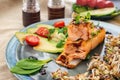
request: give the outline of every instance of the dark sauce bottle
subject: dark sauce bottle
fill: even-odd
[[[23,24],[25,27],[33,23],[41,21],[40,20],[40,8],[37,0],[23,0],[23,5],[22,14],[23,20]]]
[[[48,3],[48,18],[49,20],[54,19],[64,18],[65,16],[65,7],[64,0],[49,0]]]

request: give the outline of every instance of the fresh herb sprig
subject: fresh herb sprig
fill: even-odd
[[[64,40],[60,40],[57,44],[56,47],[59,48],[63,47],[63,46],[65,42]]]
[[[53,29],[49,29],[49,34],[46,36],[48,36],[48,40],[52,39],[51,38],[51,35],[55,32],[55,28],[51,28]]]
[[[27,59],[23,59],[16,63],[16,65],[9,70],[12,72],[18,74],[28,74],[26,75],[34,73],[38,71],[47,63],[51,61],[51,59],[41,60],[30,59],[26,58]]]
[[[63,46],[65,43],[66,38],[68,37],[67,28],[68,27],[62,27],[64,28],[59,28],[58,30],[58,34],[60,34],[61,33],[65,35],[65,38],[63,40],[59,40],[59,41],[56,46],[58,48],[64,47]]]
[[[79,24],[81,22],[88,22],[91,18],[90,12],[89,14],[88,12],[86,16],[81,15],[77,15],[74,19],[74,23],[77,24]]]
[[[58,30],[58,34],[61,33],[63,33],[66,37],[66,39],[68,34],[67,31],[67,27],[62,27],[64,28],[59,28]]]
[[[72,5],[72,7],[73,11],[79,14],[80,13],[85,11],[92,10],[92,8],[86,6],[82,6],[78,5],[76,3]]]

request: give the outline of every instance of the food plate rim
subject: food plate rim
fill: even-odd
[[[8,43],[5,51],[6,51],[5,54],[6,60],[5,58],[8,68],[10,69],[13,65],[9,63],[9,59],[10,55],[8,54],[10,54],[10,50],[8,49],[12,46],[10,45],[12,41],[16,42],[13,40],[18,40],[17,39],[14,34],[14,36],[13,36],[12,37],[9,41]],[[43,24],[43,23],[52,21],[52,23],[56,21],[61,21],[59,20],[67,21],[71,21],[71,18],[65,18],[61,19],[57,19],[51,20],[40,22],[35,23],[28,26],[20,30],[20,31],[24,32],[26,30],[31,27],[35,27],[33,26],[39,24]],[[14,74],[14,73],[12,74],[20,80],[34,80],[32,78],[27,75],[22,75]],[[116,25],[106,22],[95,20],[90,20],[94,22],[98,22],[99,24],[99,22],[104,24],[109,25],[115,26],[115,28],[113,28],[117,30],[118,28],[120,31],[120,27]],[[17,61],[17,60],[18,59],[14,58],[15,59],[14,63],[18,62]],[[16,45],[19,43],[19,44],[21,44],[17,41],[18,43]],[[15,53],[13,54],[17,55]],[[112,27],[111,29],[113,29]],[[17,51],[13,51],[15,52]],[[103,25],[103,27],[104,27],[104,26]],[[13,56],[12,55],[12,57],[13,57]],[[15,55],[15,57],[16,57],[16,56]],[[11,63],[12,63],[12,62],[11,61]]]

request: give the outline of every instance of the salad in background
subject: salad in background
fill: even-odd
[[[91,18],[94,19],[107,20],[119,15],[120,14],[120,10],[117,9],[117,6],[116,8],[113,2],[114,1],[106,0],[76,0],[76,1],[72,6],[73,12],[72,17],[75,17],[77,15],[87,15],[87,13],[90,13],[91,14]]]

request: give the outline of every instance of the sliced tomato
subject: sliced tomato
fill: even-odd
[[[26,36],[25,40],[28,45],[33,46],[37,46],[39,43],[39,38],[37,36],[31,35],[27,35],[29,36]]]
[[[56,28],[61,28],[65,26],[65,22],[63,21],[57,21],[59,22],[55,22],[54,25]]]
[[[40,27],[36,32],[36,34],[42,37],[43,37],[47,38],[49,33],[49,30],[45,27]]]
[[[99,8],[105,8],[105,1],[107,0],[97,0],[97,3],[96,7]]]
[[[105,5],[106,9],[108,7],[114,7],[114,3],[111,1],[105,1]]]
[[[83,6],[87,5],[87,0],[76,0],[76,4],[81,5],[79,6]]]
[[[87,0],[87,5],[91,8],[95,8],[96,6],[97,0]]]

